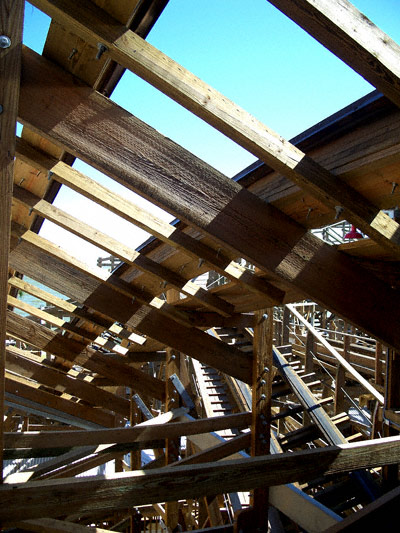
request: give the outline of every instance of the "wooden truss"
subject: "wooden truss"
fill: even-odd
[[[400,429],[400,283],[400,229],[396,215],[386,214],[400,204],[400,48],[346,0],[268,0],[375,86],[377,90],[289,142],[145,41],[169,0],[30,0],[53,19],[42,56],[22,45],[23,0],[1,0],[0,33],[9,39],[0,50],[0,219],[2,252],[0,256],[0,433],[3,473],[0,495],[0,526],[25,531],[157,531],[358,531],[371,524],[384,529],[395,521],[399,495]],[[127,68],[260,158],[258,162],[231,180],[108,99]],[[135,250],[52,204],[61,187],[70,189],[152,235],[151,239]],[[120,265],[112,272],[86,265],[40,234],[45,219],[109,253]],[[178,218],[170,224],[73,168],[76,157]],[[332,246],[311,232],[339,220],[348,220],[367,236],[363,240]],[[204,287],[195,280],[204,275],[220,282]],[[29,305],[23,295],[31,295],[43,305]],[[15,135],[16,120],[24,124],[21,137]]]

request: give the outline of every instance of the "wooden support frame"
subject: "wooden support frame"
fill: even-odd
[[[143,504],[177,500],[181,498],[196,498],[214,492],[220,480],[224,478],[224,490],[230,492],[297,481],[304,481],[325,475],[362,468],[369,468],[396,463],[400,455],[400,437],[394,437],[326,448],[221,462],[213,464],[192,465],[118,474],[108,479],[101,477],[82,478],[48,481],[37,481],[0,487],[0,494],[3,505],[0,510],[0,519],[5,523],[17,520],[41,517],[56,517],[79,510],[79,512],[113,509],[122,509]]]
[[[35,0],[34,4],[53,18],[73,31],[89,42],[95,45],[99,42],[104,43],[111,58],[141,77],[190,110],[275,169],[285,175],[315,197],[333,209],[337,206],[344,207],[344,216],[377,242],[391,251],[396,257],[400,257],[400,229],[398,224],[354,189],[317,163],[283,138],[169,58],[123,26],[119,26],[91,3],[87,1],[49,0]],[[392,53],[396,56],[397,49],[393,47]],[[393,69],[395,64],[393,59],[392,64]]]
[[[0,35],[9,39],[9,44],[0,49],[0,247],[1,251],[0,258],[0,484],[3,477],[3,463],[2,454],[4,407],[4,388],[5,352],[6,330],[5,332],[8,288],[8,263],[10,235],[11,203],[12,196],[16,125],[19,97],[23,18],[24,12],[24,0],[3,0],[0,5]]]
[[[400,331],[395,325],[399,300],[396,291],[357,265],[352,260],[310,234],[293,220],[216,171],[87,87],[78,86],[72,77],[29,50],[23,54],[24,78],[21,89],[20,117],[22,121],[67,147],[77,155],[131,189],[145,196],[194,225],[269,274],[291,283],[304,293],[390,345],[400,345]],[[86,123],[83,129],[79,126],[80,119],[70,120],[78,108],[99,118],[107,116],[107,128],[102,128],[100,122]],[[151,176],[143,162],[143,152],[138,161],[133,149],[140,146],[147,152],[148,163],[152,168]],[[334,283],[320,275],[322,271],[330,272],[333,268],[335,275]],[[386,302],[379,313],[371,313],[378,299]],[[63,84],[63,99],[52,87]],[[180,194],[170,195],[171,186]],[[116,134],[109,135],[108,131],[112,127]],[[175,154],[170,159],[162,154]],[[50,96],[54,105],[48,107]],[[156,166],[161,171],[154,175]],[[113,144],[113,138],[122,139]],[[354,303],[349,307],[349,299]]]

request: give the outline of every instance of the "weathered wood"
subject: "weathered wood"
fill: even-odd
[[[387,35],[372,23],[369,19],[347,0],[340,0],[340,3],[333,3],[326,0],[268,0],[322,44],[350,66],[395,103],[400,106],[400,47]]]
[[[108,189],[65,163],[44,154],[36,150],[23,139],[18,138],[16,151],[19,159],[33,165],[41,171],[46,173],[51,172],[54,179],[67,186],[160,239],[173,247],[183,251],[191,257],[204,259],[212,268],[228,278],[241,284],[253,291],[263,294],[271,304],[279,305],[283,300],[284,292],[265,280],[259,278],[234,261],[225,250],[212,248],[189,235],[120,195]]]
[[[34,447],[81,446],[86,446],[92,444],[131,443],[131,442],[164,438],[176,438],[184,435],[197,434],[235,427],[239,428],[248,427],[251,420],[251,413],[240,413],[236,414],[182,422],[172,422],[168,424],[157,424],[157,419],[152,419],[150,423],[137,425],[133,427],[104,430],[82,431],[76,431],[36,433],[6,433],[5,438],[6,447]]]
[[[234,311],[233,306],[219,297],[208,292],[198,285],[185,279],[179,274],[159,264],[150,258],[85,223],[33,194],[19,186],[15,184],[13,195],[15,200],[32,210],[41,216],[94,245],[99,247],[128,264],[132,265],[145,272],[149,272],[185,294],[192,297],[207,307],[220,313],[224,316],[230,316]]]
[[[86,161],[125,185],[196,226],[251,263],[295,286],[316,301],[364,329],[387,344],[400,346],[400,333],[396,319],[400,302],[397,292],[355,264],[352,260],[304,230],[300,225],[179,147],[87,87],[80,86],[68,75],[27,49],[23,55],[24,77],[21,88],[20,119],[65,146]],[[85,116],[97,116],[98,120],[89,122],[76,115],[78,108]],[[62,95],[53,88],[61,85],[63,89]],[[385,302],[377,313],[376,302]],[[103,116],[107,123],[102,125]],[[321,272],[330,274],[322,277]]]
[[[6,367],[8,371],[11,371],[36,381],[40,384],[44,385],[77,397],[95,406],[111,410],[122,415],[127,418],[129,415],[129,402],[120,397],[93,385],[89,382],[79,379],[55,369],[47,367],[45,358],[40,362],[29,359],[22,351],[12,346],[8,346],[6,356]]]
[[[38,247],[25,241],[21,242],[10,254],[10,263],[18,270],[62,293],[85,304],[142,334],[158,340],[162,343],[211,365],[246,382],[251,380],[251,357],[233,346],[229,346],[196,328],[186,326],[169,317],[167,313],[162,313],[158,310],[135,302],[125,294],[120,293],[112,287],[104,284],[98,271],[94,272],[82,263],[71,264],[69,256],[43,240],[29,231],[31,241],[42,244]],[[47,255],[46,248],[53,248],[53,257]]]
[[[131,472],[105,477],[80,478],[49,481],[36,481],[0,487],[0,495],[2,503],[0,510],[0,519],[4,522],[45,516],[50,517],[61,516],[76,511],[80,513],[111,509],[122,509],[144,504],[182,499],[202,497],[206,494],[215,494],[222,478],[224,482],[224,489],[228,492],[247,490],[262,486],[270,486],[290,482],[297,480],[303,482],[325,474],[329,474],[362,468],[369,468],[396,463],[400,455],[400,437],[394,437],[357,443],[311,450],[214,463]]]
[[[296,310],[294,306],[289,304],[287,307],[305,326],[325,348],[327,348],[329,351],[346,370],[352,377],[362,385],[382,404],[384,403],[383,395],[379,393],[376,389],[355,370],[348,361],[337,352],[313,326]]]
[[[7,330],[9,334],[21,339],[28,343],[33,345],[42,350],[70,361],[73,361],[91,371],[110,378],[117,384],[128,385],[140,392],[162,400],[164,396],[164,382],[130,366],[122,360],[118,360],[116,356],[112,358],[75,340],[67,338],[45,327],[12,312],[8,310],[7,321]]]
[[[251,429],[252,435],[251,456],[268,455],[270,448],[272,379],[273,375],[272,369],[273,361],[272,347],[273,341],[273,308],[255,312],[255,319],[253,349],[253,373],[252,396],[252,425]],[[252,498],[252,520],[253,526],[261,531],[268,529],[268,516],[269,494],[268,488],[258,488],[253,491]]]
[[[334,174],[325,169],[297,148],[242,109],[161,52],[125,28],[108,19],[88,1],[46,0],[36,0],[35,5],[91,43],[103,42],[107,47],[110,57],[135,73],[196,114],[249,151],[298,184],[302,188],[333,209],[338,205],[344,207],[346,218],[375,240],[392,251],[395,256],[400,257],[400,232],[398,224]]]
[[[10,38],[10,46],[0,50],[0,247],[1,251],[0,258],[0,484],[3,478],[3,467],[2,448],[4,412],[4,387],[5,343],[6,337],[5,330],[7,305],[6,303],[8,288],[7,284],[8,274],[8,262],[10,235],[11,203],[12,197],[16,126],[19,97],[23,17],[24,9],[24,0],[3,0],[0,5],[0,35]]]

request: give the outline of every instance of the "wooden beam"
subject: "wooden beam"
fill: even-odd
[[[114,285],[105,284],[99,275],[104,273],[90,269],[82,263],[71,260],[69,256],[61,251],[57,251],[57,247],[31,232],[25,234],[29,238],[29,242],[24,240],[10,253],[10,262],[19,271],[39,281],[42,279],[46,285],[64,294],[85,304],[142,334],[157,340],[162,343],[213,366],[246,382],[251,380],[251,356],[234,347],[229,346],[200,330],[177,322],[173,317],[149,306],[142,305],[114,289]],[[47,254],[48,249],[53,251],[52,257]],[[125,290],[129,290],[130,285],[125,282]],[[45,275],[38,279],[40,271]],[[166,305],[169,310],[175,307]],[[37,251],[42,259],[37,258]],[[142,385],[137,382],[137,387]]]
[[[24,75],[21,91],[20,117],[23,121],[72,150],[77,155],[115,179],[202,230],[242,257],[269,273],[291,283],[314,300],[359,326],[387,344],[400,346],[400,329],[396,325],[400,302],[397,291],[356,265],[352,260],[312,235],[291,219],[199,160],[88,87],[81,86],[70,76],[27,49],[23,57]],[[83,116],[96,116],[99,120],[90,122],[83,120]],[[376,302],[385,302],[376,314]],[[62,95],[54,88],[61,85],[63,89]],[[171,187],[178,193],[170,195]],[[77,117],[77,109],[84,114]]]
[[[157,423],[157,419],[152,419],[150,424],[139,424],[133,427],[102,430],[84,431],[79,430],[60,432],[47,432],[5,433],[5,445],[9,448],[27,448],[31,447],[38,448],[47,448],[71,446],[85,446],[93,444],[130,443],[137,441],[145,441],[158,439],[177,438],[185,435],[198,434],[230,428],[241,428],[249,426],[251,419],[251,413],[240,413],[236,414],[181,422],[172,422],[168,424]]]
[[[6,523],[15,520],[61,516],[75,511],[81,513],[113,509],[125,509],[138,505],[213,495],[217,492],[222,478],[224,482],[224,489],[228,492],[249,490],[261,486],[269,486],[296,481],[302,482],[325,475],[362,468],[371,468],[398,462],[400,454],[400,437],[393,437],[351,444],[237,460],[178,467],[168,467],[146,471],[137,471],[105,477],[76,478],[50,481],[36,481],[0,487],[0,495],[2,503],[0,510],[0,520]]]
[[[341,206],[345,209],[344,216],[377,242],[389,249],[395,256],[400,257],[400,229],[398,224],[354,189],[259,121],[161,52],[123,26],[118,24],[87,0],[82,1],[54,0],[35,0],[34,4],[60,23],[95,46],[99,41],[107,46],[107,53],[117,62],[141,77],[200,117],[278,171],[285,175],[319,200],[333,209],[337,206]],[[397,53],[393,55],[392,66],[394,67]],[[398,89],[400,93],[399,79],[397,79]]]
[[[278,305],[283,302],[284,292],[265,280],[259,278],[236,262],[227,254],[226,250],[214,249],[151,213],[120,195],[110,190],[63,162],[42,153],[38,151],[21,138],[17,138],[17,152],[18,158],[45,173],[51,172],[54,179],[65,185],[156,237],[175,248],[196,259],[201,258],[211,267],[229,279],[237,282],[253,291],[264,295],[271,304]]]
[[[11,204],[12,197],[16,126],[19,97],[23,17],[24,9],[24,0],[3,0],[0,5],[0,35],[6,40],[0,50],[0,248],[1,252],[0,257],[0,484],[3,478],[3,462],[2,449],[4,410],[4,386],[5,348],[6,332],[5,332],[8,286],[8,263],[10,236]]]
[[[381,30],[353,5],[347,0],[341,0],[340,4],[326,0],[268,0],[270,2],[351,67],[400,107],[400,46]]]
[[[20,528],[24,531],[29,531],[41,533],[108,533],[112,530],[95,527],[88,527],[63,520],[58,520],[50,518],[40,518],[40,519],[15,522],[12,526]]]
[[[122,398],[87,382],[50,367],[46,366],[46,358],[40,362],[32,360],[25,356],[22,350],[12,346],[8,346],[6,356],[6,366],[7,370],[36,381],[40,384],[44,385],[77,397],[89,403],[94,407],[101,407],[119,414],[127,418],[129,417],[129,402]]]
[[[336,349],[332,347],[320,333],[297,311],[293,305],[288,304],[287,307],[313,335],[336,359],[343,368],[371,394],[378,400],[380,404],[384,404],[384,396],[376,390],[366,379],[362,377],[360,373],[355,370],[345,357],[341,356]]]
[[[164,399],[164,382],[128,365],[122,358],[112,357],[86,346],[86,344],[66,337],[15,313],[8,311],[7,318],[7,330],[9,334],[26,342],[42,350],[62,358],[76,363],[91,371],[110,378],[115,384],[128,385],[138,391],[160,400]]]
[[[142,271],[150,273],[188,296],[192,297],[207,308],[218,312],[224,316],[233,315],[234,307],[223,299],[210,293],[198,285],[185,279],[179,274],[165,267],[148,257],[85,223],[21,187],[15,184],[13,196],[15,200],[48,220],[109,253],[124,262],[134,266]]]

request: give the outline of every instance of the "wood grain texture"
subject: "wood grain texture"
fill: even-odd
[[[396,292],[361,268],[357,268],[351,260],[310,234],[291,219],[219,173],[108,100],[92,91],[27,49],[24,56],[24,73],[21,91],[20,118],[25,121],[115,179],[202,230],[236,253],[262,269],[292,284],[305,294],[390,345],[400,345],[400,329],[396,326],[400,301]],[[61,84],[63,88],[62,96],[57,89]]]
[[[339,205],[344,207],[346,218],[375,240],[392,251],[395,256],[400,257],[400,229],[398,224],[343,181],[320,165],[282,137],[212,88],[164,54],[121,25],[110,19],[88,1],[73,2],[65,0],[36,0],[35,4],[60,22],[64,24],[89,42],[104,42],[108,48],[108,53],[114,60],[135,73],[196,114],[249,151],[295,182],[303,189],[332,209]],[[396,53],[391,64],[395,65]]]
[[[228,492],[249,490],[256,487],[278,485],[296,480],[304,481],[314,479],[320,475],[397,463],[400,452],[400,438],[392,437],[360,443],[237,460],[178,467],[168,467],[146,471],[138,471],[108,476],[47,481],[36,481],[0,487],[1,506],[0,518],[3,522],[41,517],[55,517],[76,511],[80,513],[111,509],[121,509],[144,504],[199,497],[217,492],[221,479],[224,479],[224,489]]]
[[[8,256],[10,237],[11,202],[12,196],[16,125],[19,96],[21,62],[22,30],[24,7],[24,0],[3,0],[0,4],[0,34],[9,37],[12,45],[8,48],[0,50],[0,182],[0,247],[1,251],[0,258],[0,484],[2,480],[2,452],[4,389],[5,343],[6,304],[8,288],[7,282],[8,278]]]

